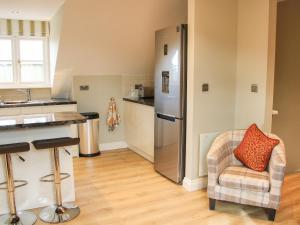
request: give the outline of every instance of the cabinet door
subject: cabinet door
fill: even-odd
[[[48,106],[44,106],[43,105],[42,110],[44,113],[61,112],[76,112],[77,110],[77,105],[75,104],[72,104],[68,105],[60,105]]]
[[[129,102],[125,102],[124,116],[125,134],[125,139],[127,143],[134,151],[148,159],[152,162],[154,155],[154,108],[152,107],[134,103]]]
[[[149,106],[141,105],[136,104],[136,121],[137,125],[136,132],[136,146],[148,155],[152,157],[154,156],[154,108]]]
[[[136,136],[137,130],[136,130],[138,126],[136,120],[136,114],[135,103],[125,102],[124,119],[125,134],[125,138],[126,142],[130,145],[136,146]]]

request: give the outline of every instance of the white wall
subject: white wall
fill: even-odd
[[[106,121],[107,109],[110,97],[116,97],[122,120],[123,118],[123,104],[122,97],[127,95],[132,85],[139,83],[149,86],[153,86],[154,57],[155,45],[155,31],[161,28],[181,23],[187,23],[187,0],[128,0],[124,1],[116,0],[92,0],[88,1],[76,0],[66,0],[64,7],[50,23],[54,26],[53,35],[54,48],[59,40],[59,46],[52,91],[52,97],[73,98],[78,101],[78,108],[80,112],[95,111],[100,113],[100,144],[124,141],[123,121],[116,131],[112,132],[107,131]],[[90,91],[84,92],[79,91],[79,85],[90,85]],[[61,31],[58,39],[57,35],[59,30]],[[61,24],[56,23],[61,20]]]
[[[88,1],[76,0],[67,0],[64,6],[61,33],[54,81],[53,82],[52,95],[56,97],[74,97],[78,102],[78,107],[81,112],[96,111],[100,113],[101,117],[100,144],[113,142],[124,141],[123,128],[123,122],[117,130],[111,133],[107,131],[105,122],[109,98],[114,96],[117,100],[122,120],[123,118],[123,104],[122,97],[127,95],[131,85],[135,83],[142,83],[148,86],[153,86],[154,57],[155,45],[155,31],[162,28],[180,23],[187,23],[187,0],[128,0],[124,1],[116,0],[92,0]],[[79,84],[89,84],[91,89],[87,92],[79,92]]]
[[[238,15],[237,19],[238,23],[237,31],[237,59],[236,92],[235,117],[235,129],[244,129],[254,122],[266,131],[270,131],[271,123],[270,125],[272,102],[267,98],[272,98],[273,94],[273,82],[272,77],[274,77],[274,58],[275,40],[271,38],[276,36],[275,31],[276,5],[278,3],[274,0],[238,0]],[[252,84],[258,84],[258,93],[250,92]]]
[[[236,60],[236,26],[237,4],[236,0],[189,0],[189,51],[188,74],[188,88],[187,125],[187,142],[186,177],[185,182],[199,178],[199,142],[200,134],[226,130],[234,128],[234,112],[235,90]],[[201,88],[203,83],[208,83],[210,87],[209,92],[202,92]]]
[[[180,23],[186,23],[187,19],[187,0],[128,0],[124,1],[116,0],[92,0],[88,1],[76,0],[67,0],[65,4],[60,44],[54,86],[54,95],[67,96],[70,88],[65,88],[63,84],[68,84],[72,79],[73,75],[145,75],[152,75],[154,70],[155,31],[161,28]]]
[[[277,0],[189,0],[188,12],[189,34],[188,88],[187,125],[187,136],[186,177],[184,181],[185,187],[190,190],[195,190],[206,185],[204,176],[199,177],[199,171],[205,171],[206,162],[205,157],[212,141],[217,134],[226,130],[247,128],[252,123],[256,123],[269,132],[270,126],[274,70],[274,63],[276,7]],[[251,84],[258,84],[259,91],[255,94],[250,92]],[[202,83],[208,83],[210,87],[209,92],[201,92]]]
[[[51,30],[49,37],[50,57],[50,67],[51,83],[53,83],[55,72],[56,71],[57,57],[59,48],[61,31],[62,20],[63,18],[64,6],[61,6],[61,7],[51,20],[50,23],[50,32]]]
[[[65,5],[62,36],[61,37],[61,46],[59,54],[57,71],[73,68],[73,74],[80,75],[123,74],[136,75],[152,73],[153,69],[154,51],[154,40],[155,30],[172,25],[185,22],[187,14],[186,9],[187,5],[185,0],[128,0],[124,1],[116,0],[92,0],[88,1],[76,0],[67,0]]]

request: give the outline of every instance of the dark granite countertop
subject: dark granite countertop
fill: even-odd
[[[70,100],[66,99],[50,99],[48,100],[34,100],[23,103],[18,103],[18,102],[11,104],[6,104],[1,103],[0,105],[0,109],[3,108],[9,108],[24,107],[41,106],[59,105],[76,104],[78,103],[75,101]]]
[[[86,119],[80,114],[76,112],[57,112],[53,113],[38,114],[28,115],[24,115],[10,116],[0,117],[0,131],[19,129],[44,127],[57,126],[68,125],[82,123],[86,122]]]
[[[150,106],[154,106],[154,97],[150,97],[138,98],[133,98],[127,97],[129,98],[123,98],[124,101],[127,101],[139,104]]]

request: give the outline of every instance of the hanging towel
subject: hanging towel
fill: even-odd
[[[117,109],[116,102],[114,98],[111,98],[110,100],[108,112],[107,119],[108,131],[114,131],[114,130],[120,123],[120,116]]]

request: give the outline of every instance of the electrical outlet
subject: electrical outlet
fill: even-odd
[[[80,85],[80,91],[88,91],[89,89],[89,85]]]

